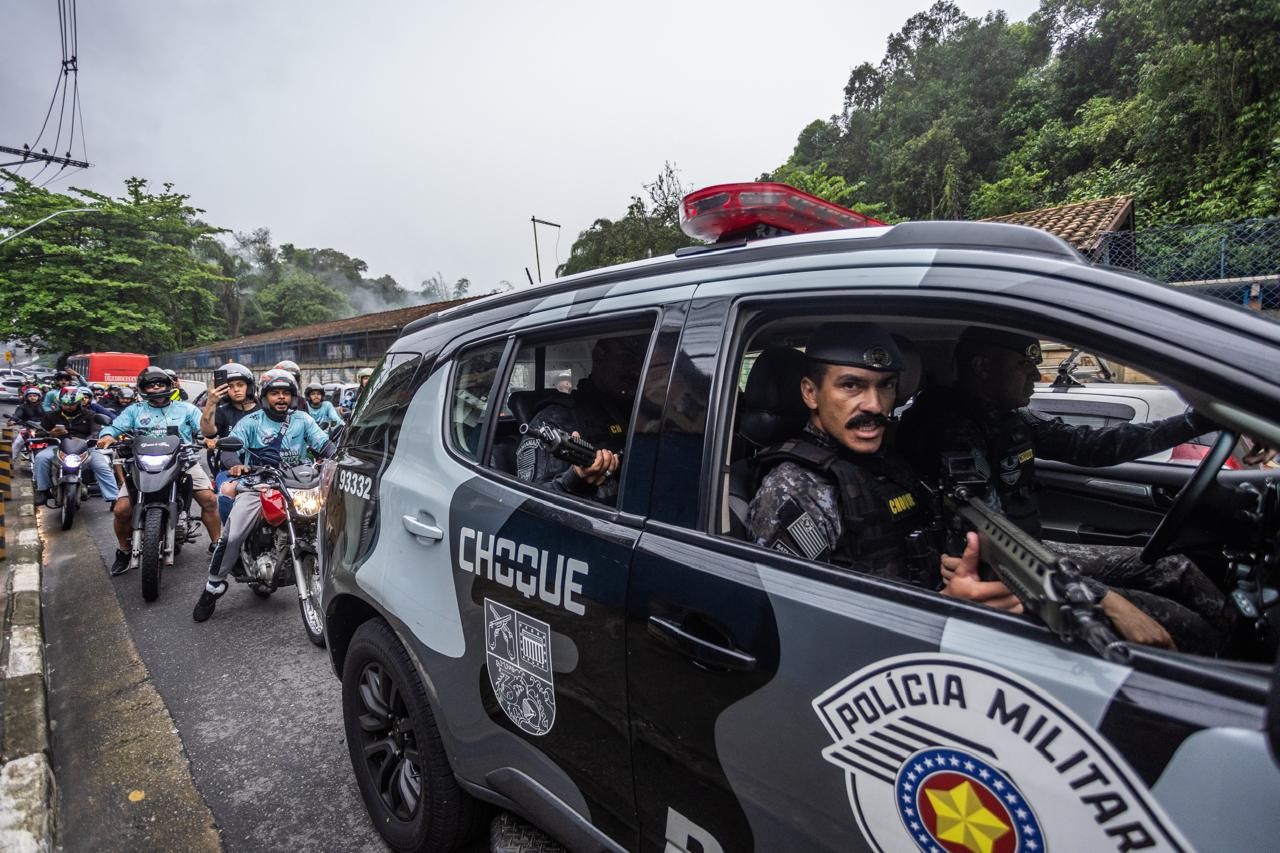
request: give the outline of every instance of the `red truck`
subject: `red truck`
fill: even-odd
[[[149,356],[142,354],[118,352],[96,352],[71,356],[66,365],[81,375],[87,382],[105,384],[133,384],[141,370],[149,365]]]

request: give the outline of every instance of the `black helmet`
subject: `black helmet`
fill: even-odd
[[[137,394],[134,388],[130,386],[122,386],[117,390],[116,395],[117,399],[120,403],[129,404],[136,400]]]
[[[266,394],[271,390],[287,389],[293,397],[297,397],[298,390],[297,385],[292,376],[287,370],[273,368],[262,375],[259,388],[259,400],[262,405],[266,405]]]
[[[138,374],[136,385],[142,397],[152,404],[161,407],[167,406],[170,401],[174,386],[174,381],[164,370],[150,365]],[[164,389],[148,392],[145,387],[150,384],[162,384]]]

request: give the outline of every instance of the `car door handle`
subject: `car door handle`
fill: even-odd
[[[430,544],[435,541],[441,541],[445,535],[440,527],[425,523],[410,515],[403,515],[402,522],[405,529],[425,544]]]
[[[1085,484],[1088,489],[1108,495],[1123,498],[1135,498],[1147,503],[1152,503],[1152,489],[1149,485],[1097,478],[1090,478]]]
[[[756,657],[726,645],[697,636],[672,620],[656,616],[650,616],[648,622],[648,632],[653,638],[700,663],[710,668],[745,672],[753,670],[756,665]]]

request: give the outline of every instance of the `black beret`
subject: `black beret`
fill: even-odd
[[[873,370],[898,372],[905,368],[905,360],[890,334],[878,325],[870,323],[827,323],[818,327],[808,341],[805,354],[809,360],[821,363],[854,366]]]
[[[969,326],[961,335],[958,343],[962,346],[986,345],[1013,351],[1032,359],[1036,365],[1044,361],[1039,340],[1033,337],[995,328],[974,326]]]

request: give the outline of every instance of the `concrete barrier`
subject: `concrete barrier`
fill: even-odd
[[[8,484],[13,503],[7,506],[0,499],[0,543],[5,559],[0,565],[0,645],[3,674],[0,728],[0,850],[40,853],[56,849],[57,790],[51,763],[41,598],[41,547],[36,516],[32,510],[32,485],[24,480]],[[9,447],[2,458],[7,464]]]

